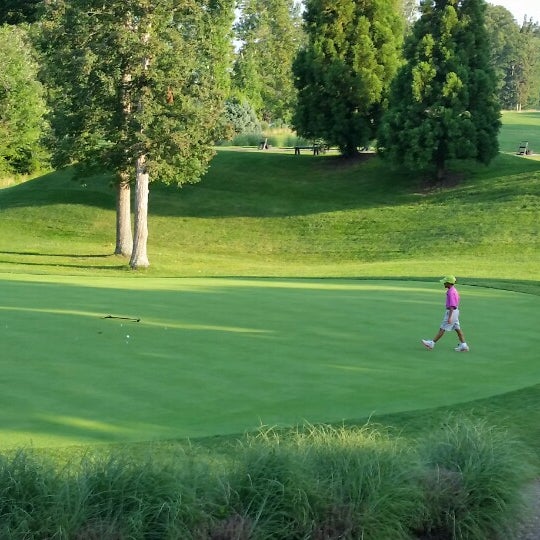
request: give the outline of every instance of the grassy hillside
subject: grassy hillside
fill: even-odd
[[[2,511],[2,538],[27,526],[43,527],[40,537],[59,537],[46,526],[72,526],[74,538],[122,537],[120,526],[150,522],[151,533],[158,534],[153,515],[164,521],[185,515],[189,531],[203,511],[194,493],[210,506],[218,526],[232,537],[239,510],[233,495],[246,493],[247,511],[260,517],[270,494],[276,493],[278,519],[297,509],[314,521],[298,502],[299,472],[322,486],[326,498],[329,484],[319,480],[320,461],[311,469],[278,447],[279,430],[268,432],[273,445],[254,453],[247,447],[243,474],[249,485],[208,482],[207,474],[226,471],[239,447],[238,433],[260,424],[291,426],[300,421],[332,422],[341,417],[347,429],[337,428],[342,446],[330,452],[321,463],[343,457],[343,477],[328,469],[340,495],[329,516],[371,488],[358,487],[357,479],[369,478],[361,469],[351,474],[351,464],[370,444],[350,445],[354,425],[370,421],[399,436],[399,448],[411,448],[427,433],[436,433],[434,447],[446,454],[453,444],[466,463],[432,460],[438,485],[453,465],[467,473],[463,494],[487,514],[476,513],[498,533],[501,508],[514,520],[508,494],[520,493],[522,477],[511,483],[533,454],[540,465],[540,392],[535,321],[540,293],[540,158],[515,156],[518,143],[528,139],[531,148],[540,152],[540,113],[505,114],[499,156],[488,168],[474,163],[454,164],[448,185],[434,189],[419,175],[392,170],[373,155],[351,163],[334,156],[294,156],[290,150],[220,149],[203,181],[181,189],[153,184],[150,196],[149,270],[131,272],[125,259],[114,256],[115,201],[108,174],[82,179],[72,170],[54,172],[29,181],[0,183],[0,335],[3,381],[0,413],[1,445],[35,443],[38,453],[54,456],[54,469],[32,464],[23,452],[2,460],[5,486],[14,486]],[[437,351],[423,351],[418,339],[436,330],[442,290],[433,277],[455,272],[468,300],[466,330],[473,352],[456,356],[449,336]],[[186,276],[372,277],[382,280],[224,279],[159,279]],[[495,438],[502,443],[497,453],[484,444],[495,432],[477,430],[485,424],[509,431]],[[112,448],[124,451],[129,461],[98,457]],[[389,485],[401,489],[395,480],[412,478],[407,467],[390,478]],[[514,438],[526,442],[527,453],[511,455]],[[366,462],[378,481],[389,468]],[[73,456],[84,455],[80,475],[73,474]],[[457,418],[467,437],[455,437],[452,418]],[[393,498],[385,492],[372,503],[378,509]],[[421,514],[410,509],[411,496],[405,491],[406,517]],[[105,316],[109,312],[137,317],[137,322]],[[394,533],[372,533],[372,538],[398,538]],[[377,525],[389,521],[368,510]],[[287,485],[293,486],[294,499],[285,499]],[[515,291],[488,290],[474,285],[486,285]],[[479,448],[486,461],[473,462]],[[427,283],[402,281],[426,278]]]
[[[334,155],[314,157],[310,155],[294,156],[290,150],[263,151],[233,148],[219,150],[202,182],[181,189],[154,184],[151,189],[149,254],[152,266],[145,272],[130,272],[125,259],[114,255],[114,192],[107,174],[81,180],[73,170],[59,171],[0,189],[0,272],[11,273],[122,277],[229,276],[352,277],[428,279],[451,272],[458,275],[461,283],[487,285],[540,294],[540,159],[514,155],[520,140],[529,140],[532,149],[540,148],[538,129],[540,113],[506,113],[501,134],[501,153],[488,168],[474,163],[454,164],[451,184],[434,190],[421,176],[392,170],[375,156],[349,163]],[[536,408],[536,390],[524,400]],[[530,426],[526,421],[522,431],[527,432]]]
[[[456,164],[453,184],[433,191],[420,176],[390,169],[376,157],[349,163],[336,156],[294,156],[291,151],[278,150],[265,152],[249,149],[220,149],[201,183],[181,189],[154,184],[150,193],[149,254],[152,268],[136,275],[167,276],[231,275],[304,276],[433,276],[451,271],[463,277],[520,280],[536,279],[539,260],[540,161],[515,155],[516,140],[534,136],[533,121],[540,122],[540,114],[505,115],[505,126],[501,136],[501,154],[488,168],[472,163]],[[107,175],[82,180],[71,170],[57,172],[0,190],[0,271],[126,274],[126,260],[110,255],[114,250],[114,193]]]

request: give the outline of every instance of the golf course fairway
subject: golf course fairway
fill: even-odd
[[[419,340],[435,335],[444,311],[445,290],[438,280],[422,281],[327,279],[146,278],[138,277],[114,278],[22,275],[6,274],[0,280],[0,388],[0,447],[29,446],[33,447],[189,438],[240,433],[266,425],[288,425],[362,419],[371,415],[463,403],[540,383],[539,338],[536,326],[540,297],[532,295],[460,284],[462,328],[472,351],[455,353],[456,333],[445,335],[432,352],[424,349]]]

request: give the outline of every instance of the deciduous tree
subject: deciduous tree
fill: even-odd
[[[516,109],[520,110],[523,108],[535,108],[539,105],[540,91],[540,26],[531,19],[525,19],[520,29],[520,44],[518,60],[515,67],[517,83],[517,90]]]
[[[33,49],[23,29],[4,25],[0,30],[0,53],[2,57],[2,67],[0,71],[0,174],[23,174],[32,173],[45,163],[47,156],[41,142],[47,126],[45,119],[46,108],[43,88],[38,79],[38,66]]]
[[[271,123],[279,120],[290,123],[296,100],[296,91],[293,83],[292,64],[303,39],[300,10],[300,3],[296,0],[240,0],[239,4],[240,18],[235,27],[236,37],[240,45],[236,57],[233,74],[233,93],[240,101],[247,100],[258,114],[259,118]]]
[[[147,245],[147,218],[149,181],[156,180],[180,185],[199,180],[213,154],[212,145],[216,126],[228,88],[227,69],[230,65],[233,0],[164,0],[157,2],[146,0],[111,0],[105,3],[100,0],[53,1],[44,29],[50,72],[56,83],[52,98],[55,114],[53,123],[57,136],[57,159],[58,163],[81,162],[88,167],[113,169],[119,177],[119,207],[129,202],[129,184],[136,183],[135,227],[130,266],[136,268],[148,266]],[[121,224],[116,229],[125,231],[125,225]]]
[[[43,0],[3,0],[0,4],[0,25],[4,24],[17,25],[24,23],[31,23],[36,21],[42,12],[42,8]]]

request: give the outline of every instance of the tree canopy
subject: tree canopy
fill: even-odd
[[[497,77],[498,95],[502,108],[518,110],[525,108],[540,108],[540,27],[531,20],[524,20],[520,26],[510,12],[502,6],[492,6],[488,4],[486,15],[486,26],[490,42],[492,63]]]
[[[116,171],[125,185],[137,181],[137,199],[134,248],[131,263],[132,267],[147,266],[146,234],[137,238],[138,227],[146,229],[145,203],[149,193],[143,183],[151,179],[179,185],[199,180],[213,154],[212,144],[228,87],[227,69],[230,64],[231,45],[230,35],[233,13],[233,0],[164,0],[156,4],[145,0],[72,0],[54,2],[44,23],[44,40],[49,72],[54,89],[51,96],[54,108],[53,125],[57,138],[56,160],[59,165],[76,161]]]
[[[307,46],[301,50],[294,64],[295,81],[298,91],[298,104],[294,120],[295,127],[300,135],[312,139],[322,138],[332,145],[337,145],[343,154],[349,156],[357,153],[358,147],[365,146],[375,135],[387,98],[389,86],[399,65],[402,40],[403,16],[400,11],[401,4],[393,0],[307,0],[304,14],[305,28],[308,38]]]
[[[241,0],[238,4],[241,16],[235,26],[235,32],[239,45],[233,69],[233,94],[236,99],[249,102],[260,118],[270,123],[278,121],[290,123],[296,101],[296,91],[293,84],[292,65],[297,52],[303,40],[303,33],[301,25],[300,4],[297,0]]]
[[[6,25],[0,28],[0,49],[3,65],[0,71],[0,174],[26,174],[34,172],[45,162],[47,157],[42,142],[43,134],[47,126],[45,119],[46,107],[43,88],[38,79],[38,66],[33,49],[23,29]]]
[[[42,8],[43,0],[3,0],[0,4],[0,24],[18,25],[22,23],[31,23],[36,21],[42,12]]]
[[[415,170],[433,171],[439,181],[444,177],[447,160],[454,158],[472,158],[487,164],[498,152],[498,133],[500,125],[500,110],[496,95],[496,78],[491,64],[489,39],[486,30],[484,17],[486,6],[484,0],[424,0],[420,6],[421,14],[406,41],[404,52],[406,62],[400,69],[393,83],[390,103],[379,134],[379,144],[382,154],[393,162]]]

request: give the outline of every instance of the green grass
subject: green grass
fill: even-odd
[[[199,184],[179,190],[155,185],[151,195],[149,255],[152,266],[143,276],[249,275],[326,277],[387,276],[429,276],[447,273],[449,267],[460,276],[508,279],[535,279],[539,261],[538,208],[540,165],[537,161],[502,154],[489,168],[469,165],[466,179],[452,190],[427,191],[416,178],[407,178],[388,169],[376,158],[366,163],[344,165],[339,158],[223,150],[218,153],[206,178]],[[1,212],[0,271],[124,275],[128,266],[124,259],[110,255],[114,250],[114,198],[105,176],[86,181],[86,187],[70,179],[67,171],[3,190],[0,197]]]
[[[502,154],[488,167],[470,163],[452,165],[459,183],[442,189],[430,189],[419,176],[393,171],[377,158],[350,163],[335,156],[295,156],[289,151],[220,149],[202,183],[180,189],[153,184],[150,199],[149,270],[133,273],[123,258],[114,255],[114,194],[107,174],[81,180],[72,169],[56,172],[0,189],[0,270],[3,274],[0,310],[6,389],[3,396],[5,445],[32,439],[37,446],[189,437],[240,432],[263,423],[289,424],[304,420],[362,422],[367,415],[399,413],[394,422],[414,426],[415,420],[402,411],[450,406],[487,398],[486,411],[505,392],[527,392],[528,419],[503,404],[493,406],[501,422],[535,438],[532,445],[540,449],[535,410],[538,376],[534,355],[537,343],[533,323],[538,304],[540,162],[513,155],[514,140],[528,138],[531,144],[540,113],[506,113],[501,139]],[[451,338],[430,357],[418,348],[418,338],[432,336],[439,321],[442,294],[435,277],[451,272],[458,275],[464,294],[464,328],[477,361],[462,365],[451,350]],[[142,317],[141,324],[101,319],[106,313]],[[191,403],[202,398],[200,414],[194,414]],[[278,278],[241,280],[226,277]]]
[[[513,155],[520,140],[528,140],[533,150],[540,114],[506,113],[500,155],[488,168],[470,163],[451,164],[456,184],[434,189],[417,176],[393,171],[376,158],[351,163],[334,156],[294,156],[290,151],[220,150],[202,182],[181,190],[153,184],[150,201],[150,270],[130,272],[124,259],[114,256],[114,197],[107,174],[82,180],[70,169],[27,181],[6,180],[0,191],[0,388],[0,537],[5,538],[329,538],[417,538],[422,535],[445,538],[511,538],[521,510],[521,487],[540,467],[540,373],[535,322],[540,306],[539,255],[540,161]],[[446,336],[433,351],[424,351],[418,340],[436,333],[445,292],[437,279],[446,273],[457,273],[462,297],[462,322],[472,352],[456,355],[453,336]]]
[[[361,421],[369,416],[444,406],[493,396],[540,383],[540,368],[537,361],[534,318],[540,307],[540,296],[462,285],[464,328],[473,352],[469,355],[455,354],[456,335],[448,336],[431,353],[420,347],[419,338],[434,335],[441,317],[445,291],[438,282],[354,280],[228,279],[220,278],[148,279],[26,276],[1,279],[0,336],[3,346],[1,365],[6,386],[0,398],[0,434],[3,446],[43,446],[87,443],[196,438],[213,435],[230,435],[256,429],[260,425],[293,425],[304,422]],[[506,317],[487,316],[496,304]],[[104,319],[107,314],[141,320]],[[504,345],[495,337],[505,335]]]
[[[525,111],[521,112],[507,112],[503,114],[503,127],[500,138],[500,149],[504,152],[516,153],[521,142],[528,141],[530,150],[537,155],[532,157],[538,159],[540,152],[540,135],[538,132],[538,121],[540,113],[536,112]]]

